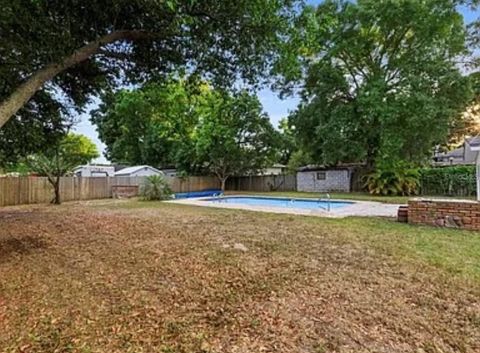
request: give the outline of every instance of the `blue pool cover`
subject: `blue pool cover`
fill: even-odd
[[[194,192],[180,193],[176,193],[175,196],[176,199],[191,198],[205,197],[218,196],[223,195],[223,193],[221,189],[205,189],[205,190]]]
[[[240,196],[236,197],[225,197],[206,199],[205,201],[216,203],[237,204],[260,206],[291,208],[314,209],[328,209],[328,205],[330,202],[330,209],[334,209],[344,207],[353,204],[354,202],[332,200],[330,201],[323,199],[322,200],[316,199],[296,199],[288,198],[266,197],[255,197]]]

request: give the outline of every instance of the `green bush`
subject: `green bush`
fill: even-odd
[[[428,195],[457,196],[471,196],[476,194],[476,171],[475,166],[450,166],[448,167],[426,168],[420,169],[420,190],[421,194]]]
[[[140,192],[140,196],[145,200],[151,201],[156,200],[164,200],[172,198],[173,192],[164,177],[158,175],[147,176],[145,184],[141,186]]]
[[[413,169],[408,167],[402,163],[385,166],[378,166],[376,170],[365,177],[365,187],[371,194],[378,195],[403,195],[403,196],[416,194],[418,192],[419,182],[419,174],[417,169]]]

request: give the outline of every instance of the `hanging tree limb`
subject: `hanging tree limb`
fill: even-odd
[[[59,62],[52,63],[40,69],[33,74],[0,104],[0,128],[29,101],[36,92],[46,83],[62,72],[86,60],[100,51],[103,46],[119,41],[152,40],[161,38],[160,34],[138,30],[118,30],[105,35],[96,40],[91,42],[80,48]]]

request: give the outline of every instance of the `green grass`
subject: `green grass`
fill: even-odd
[[[336,193],[334,192],[330,193],[331,199],[345,199],[350,200],[369,201],[373,201],[385,203],[402,204],[406,204],[411,197],[407,196],[380,196],[372,195],[368,193],[357,192],[347,193]],[[226,195],[245,194],[251,195],[250,194],[266,196],[286,197],[307,198],[325,198],[326,193],[298,192],[262,192],[240,191],[227,191]],[[431,196],[434,197],[439,198],[439,196]],[[468,197],[464,199],[473,199]],[[456,199],[464,197],[456,197]],[[427,196],[420,196],[423,197],[429,197]]]
[[[337,220],[333,220],[337,226],[344,228],[343,239],[346,243],[356,243],[395,258],[399,261],[405,261],[413,264],[421,263],[435,267],[445,273],[480,283],[480,236],[478,232],[454,229],[437,228],[428,226],[417,226],[399,223],[393,220],[374,218],[361,218],[353,217]]]
[[[268,228],[268,223],[273,225],[279,220],[288,220],[293,229],[291,233],[302,234],[302,224],[312,227],[314,233],[331,236],[335,242],[339,242],[343,244],[352,244],[366,248],[373,249],[384,255],[393,257],[400,261],[412,263],[422,263],[454,275],[471,280],[480,280],[480,233],[471,231],[402,224],[395,221],[381,218],[351,217],[340,219],[272,214],[261,212],[198,207],[160,202],[151,202],[136,200],[118,203],[115,207],[130,209],[147,209],[152,208],[172,211],[187,215],[217,216],[221,219],[227,217],[233,213],[246,214],[252,221]],[[306,197],[316,197],[311,193],[288,193],[276,192],[274,193],[254,193],[262,195]],[[332,194],[332,197],[341,198],[345,195],[349,195],[350,199],[363,200],[375,200],[374,196],[358,194]],[[394,202],[397,198],[382,198],[383,202]],[[112,204],[108,208],[114,208]]]

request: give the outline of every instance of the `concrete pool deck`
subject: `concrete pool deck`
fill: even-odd
[[[340,218],[352,216],[367,217],[396,217],[398,209],[402,204],[388,204],[379,202],[336,199],[331,201],[353,202],[352,204],[339,208],[333,208],[330,212],[323,209],[307,209],[291,207],[283,207],[265,206],[241,204],[229,204],[225,203],[207,202],[212,197],[205,197],[203,198],[194,198],[173,200],[168,202],[187,205],[206,207],[222,208],[227,209],[236,209],[252,211],[300,215],[315,216],[335,218]],[[229,197],[251,197],[255,195],[229,195]],[[306,198],[296,198],[294,199],[315,200]]]

